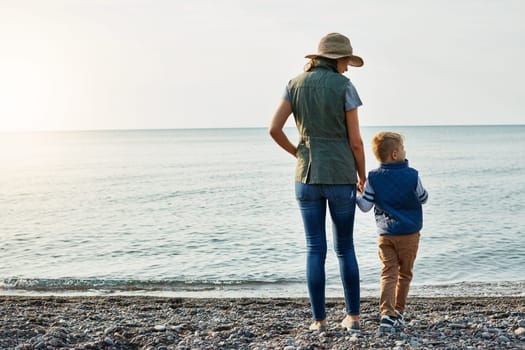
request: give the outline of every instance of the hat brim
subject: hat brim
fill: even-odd
[[[332,59],[337,59],[345,57],[349,57],[350,58],[349,65],[356,67],[360,67],[364,65],[364,62],[362,58],[358,56],[354,55],[350,55],[350,56],[346,55],[334,54],[310,54],[305,56],[305,58],[314,59],[312,58],[322,57]]]

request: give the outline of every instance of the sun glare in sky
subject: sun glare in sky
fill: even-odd
[[[67,98],[67,81],[65,73],[68,66],[63,58],[63,43],[51,38],[49,29],[46,29],[45,23],[33,16],[25,16],[24,11],[15,11],[11,8],[12,14],[5,22],[0,14],[0,39],[2,43],[0,51],[0,131],[35,131],[61,128],[60,120],[69,102]]]
[[[37,130],[45,127],[51,91],[49,70],[29,60],[19,60],[5,63],[0,66],[1,74],[3,78],[0,82],[0,96],[2,96],[2,105],[1,109],[2,117],[0,124],[1,131],[22,131]]]

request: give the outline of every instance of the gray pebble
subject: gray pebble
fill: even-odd
[[[297,346],[296,342],[291,338],[287,338],[285,343],[290,346],[295,347]]]
[[[462,323],[451,323],[449,326],[450,328],[455,329],[463,329],[467,328],[467,325]]]
[[[498,337],[498,341],[506,343],[510,342],[510,339],[507,337],[502,335]]]
[[[493,336],[488,332],[484,332],[481,334],[482,338],[487,339],[489,339]]]
[[[409,344],[413,347],[420,347],[421,345],[421,343],[416,339],[410,339]]]
[[[179,333],[183,331],[183,327],[179,325],[175,326],[172,326],[171,329],[176,332]]]

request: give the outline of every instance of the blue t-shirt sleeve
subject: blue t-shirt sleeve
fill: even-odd
[[[291,101],[291,98],[288,86],[288,84],[285,88],[283,95],[283,99],[290,101]]]
[[[345,98],[345,110],[347,111],[358,107],[362,105],[362,102],[358,94],[356,89],[349,79],[347,86]]]

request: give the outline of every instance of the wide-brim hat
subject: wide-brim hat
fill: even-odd
[[[345,57],[351,58],[349,64],[352,66],[359,67],[363,66],[364,62],[362,58],[353,54],[353,50],[349,38],[341,34],[337,33],[330,33],[323,37],[320,41],[318,47],[318,52],[315,54],[310,54],[305,56],[305,58],[310,58],[323,57],[331,59],[337,59]]]

